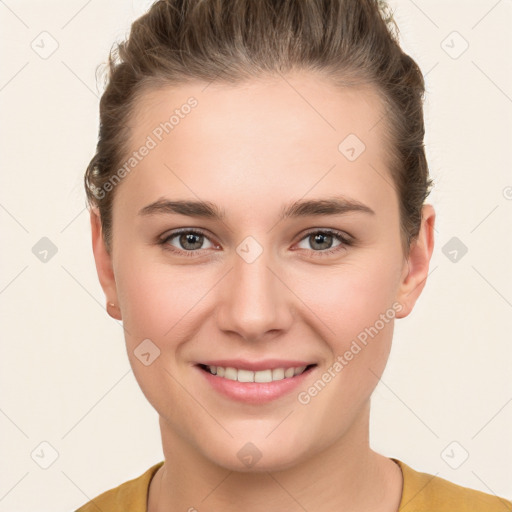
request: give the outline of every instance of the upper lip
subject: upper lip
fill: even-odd
[[[305,367],[316,364],[310,361],[290,360],[269,359],[258,361],[251,361],[240,359],[223,359],[219,360],[215,360],[205,361],[197,364],[208,366],[218,366],[226,368],[230,367],[238,369],[242,369],[252,371],[259,371],[269,369],[299,367]]]

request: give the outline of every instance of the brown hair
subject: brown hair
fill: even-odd
[[[84,178],[88,205],[99,209],[106,248],[110,251],[112,246],[112,217],[113,191],[108,186],[128,151],[129,132],[128,123],[135,110],[137,101],[144,92],[163,85],[172,85],[196,80],[235,83],[255,77],[294,70],[311,71],[329,79],[341,86],[373,85],[380,97],[385,110],[386,136],[390,158],[389,171],[400,203],[400,224],[404,254],[408,253],[412,241],[417,237],[421,223],[421,209],[431,186],[424,147],[423,98],[425,87],[421,70],[413,59],[401,50],[398,40],[398,30],[388,6],[384,0],[159,0],[142,16],[133,23],[128,40],[113,46],[109,56],[105,89],[100,102],[100,127],[96,152],[88,166]]]

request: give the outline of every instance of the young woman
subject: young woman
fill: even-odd
[[[377,454],[369,445],[369,400],[387,362],[395,320],[409,315],[426,282],[433,248],[434,209],[424,202],[432,185],[424,152],[423,77],[416,63],[400,49],[385,3],[371,0],[161,0],[133,24],[129,38],[110,59],[110,77],[100,105],[101,124],[97,150],[86,172],[85,183],[89,201],[95,262],[110,316],[123,321],[129,359],[141,390],[159,414],[164,459],[139,477],[105,493],[80,508],[80,512],[101,511],[292,511],[510,511],[512,503],[414,470],[401,461]]]

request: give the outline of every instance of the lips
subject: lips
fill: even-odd
[[[194,365],[204,381],[216,392],[234,401],[255,405],[262,405],[289,395],[300,386],[305,386],[306,381],[315,377],[311,375],[316,372],[317,364],[303,361],[268,360],[256,362],[251,362],[244,360],[216,360]]]

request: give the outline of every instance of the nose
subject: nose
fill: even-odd
[[[220,301],[216,310],[216,318],[219,329],[225,332],[234,332],[247,341],[259,341],[270,336],[274,337],[290,328],[293,320],[293,294],[287,286],[286,277],[280,275],[277,263],[273,262],[269,256],[269,251],[264,251],[255,261],[249,262],[237,254],[234,257],[233,267],[226,277],[221,281]]]

